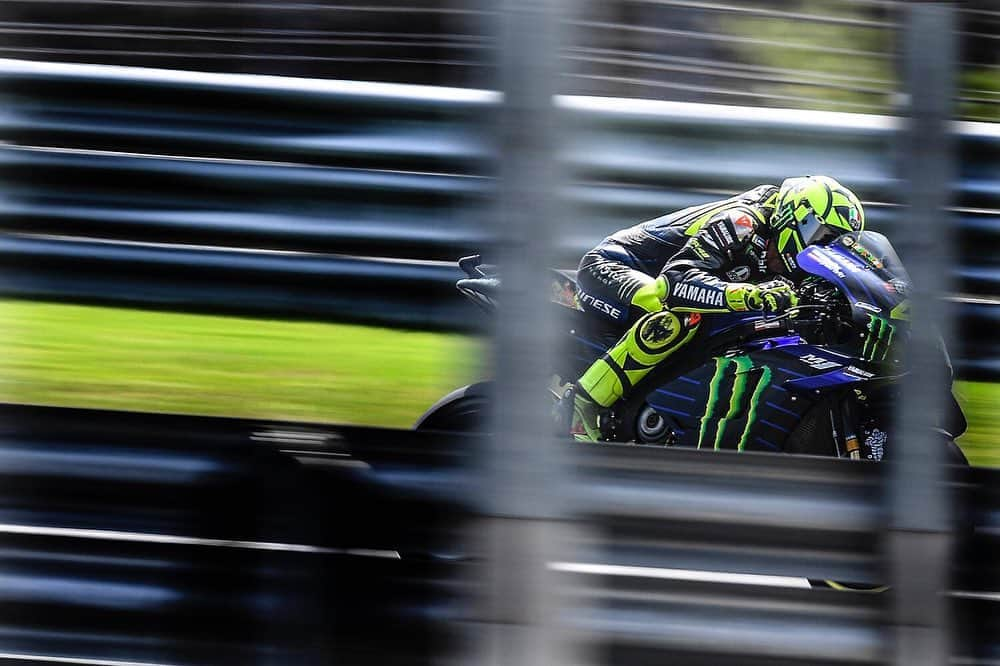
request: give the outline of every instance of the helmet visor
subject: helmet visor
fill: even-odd
[[[823,223],[819,217],[813,212],[809,212],[807,216],[800,222],[797,227],[799,235],[804,247],[811,245],[822,245],[827,244],[841,235],[839,231],[830,225]]]

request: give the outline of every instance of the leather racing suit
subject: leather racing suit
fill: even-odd
[[[617,232],[584,255],[579,265],[577,298],[580,306],[626,334],[585,372],[577,383],[576,408],[610,407],[653,369],[692,339],[701,321],[700,313],[746,310],[741,289],[761,281],[768,273],[765,259],[766,241],[761,232],[768,227],[778,190],[774,185],[761,185],[738,196],[684,209]],[[596,415],[591,424],[583,426],[590,436],[578,438],[595,439]],[[579,425],[576,413],[573,427]]]

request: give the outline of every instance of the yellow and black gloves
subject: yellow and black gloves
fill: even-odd
[[[726,304],[732,312],[760,311],[774,313],[779,313],[797,305],[798,299],[792,288],[788,283],[778,280],[773,280],[759,284],[743,283],[731,283],[725,288]]]

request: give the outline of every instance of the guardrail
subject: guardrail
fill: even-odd
[[[490,91],[0,60],[4,107],[0,115],[0,161],[6,188],[0,200],[0,226],[6,234],[0,259],[5,275],[0,294],[31,298],[64,298],[195,309],[235,309],[251,313],[360,319],[417,326],[468,327],[469,318],[449,286],[460,274],[448,264],[469,251],[492,249],[486,212],[493,192],[494,148],[488,122],[500,98]],[[574,222],[559,251],[567,267],[608,232],[667,211],[797,173],[824,172],[840,176],[865,198],[872,227],[896,236],[906,230],[895,200],[892,142],[899,125],[896,119],[869,115],[765,109],[604,98],[562,97],[557,102],[574,130],[562,154],[574,180],[562,194]],[[986,123],[956,123],[962,156],[953,217],[942,226],[957,224],[962,259],[956,270],[962,294],[991,299],[1000,292],[1000,267],[992,250],[1000,223],[1000,130]],[[962,309],[962,323],[972,342],[957,354],[962,371],[995,375],[1000,354],[986,324],[996,318],[990,304]],[[341,255],[380,257],[383,261],[350,259]]]
[[[52,408],[0,404],[0,595],[3,599],[0,655],[106,664],[353,663],[431,663],[458,647],[463,623],[473,617],[478,553],[471,549],[476,496],[475,439],[438,434],[309,424]],[[878,664],[890,649],[891,629],[882,623],[889,596],[810,589],[804,578],[881,582],[887,561],[878,537],[885,520],[879,488],[889,464],[762,454],[742,454],[620,445],[568,446],[574,471],[571,519],[587,529],[574,545],[575,561],[550,563],[568,600],[559,623],[574,639],[602,650],[616,663],[660,663],[678,656],[715,664]],[[956,663],[969,663],[1000,648],[996,608],[1000,598],[1000,474],[996,470],[955,468],[950,486],[963,519],[952,596],[958,632]]]

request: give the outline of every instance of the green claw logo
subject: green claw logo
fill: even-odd
[[[716,357],[716,371],[711,381],[709,395],[704,414],[701,419],[698,443],[697,447],[710,446],[716,450],[720,449],[730,422],[744,418],[746,422],[737,443],[737,451],[744,450],[757,419],[757,407],[764,392],[771,383],[771,370],[768,366],[755,367],[749,356],[743,355],[732,357]],[[716,408],[726,404],[724,385],[728,377],[732,377],[732,385],[728,392],[728,407],[724,413]],[[748,396],[749,383],[753,381],[752,374],[756,376],[756,384]],[[734,367],[733,372],[729,373],[730,367]],[[714,424],[714,435],[711,431]]]
[[[868,361],[878,361],[885,360],[891,347],[895,332],[895,325],[891,324],[887,319],[870,313],[867,328],[868,333],[861,354],[862,359]]]

